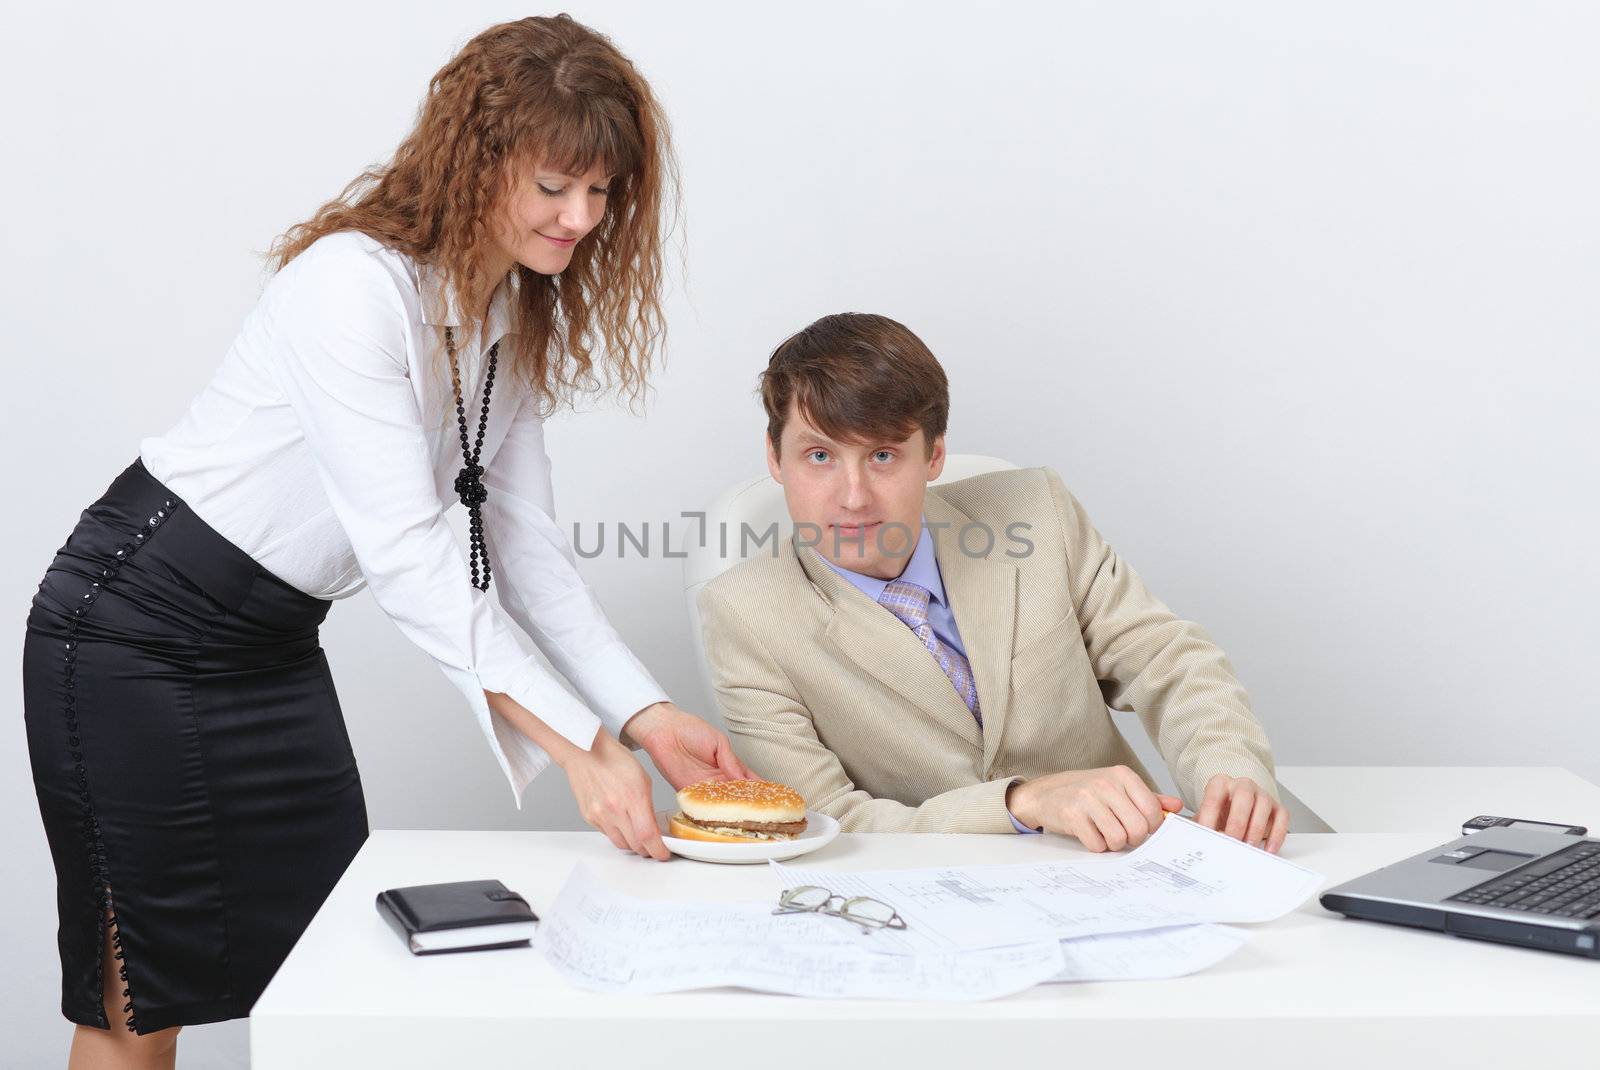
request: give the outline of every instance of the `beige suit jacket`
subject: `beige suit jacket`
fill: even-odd
[[[756,772],[801,791],[811,808],[833,816],[850,831],[1015,832],[1003,799],[1016,778],[1122,764],[1151,779],[1112,723],[1109,709],[1137,712],[1190,806],[1197,809],[1206,781],[1216,773],[1247,777],[1276,792],[1269,744],[1226,657],[1199,626],[1176,617],[1106,543],[1052,470],[1028,469],[983,475],[928,490],[925,508],[942,580],[976,679],[984,723],[981,729],[931,655],[907,626],[826,565],[814,548],[780,540],[775,556],[752,558],[710,582],[699,597],[702,625],[718,699],[737,752]],[[987,556],[981,527],[995,534]],[[1029,552],[1008,531],[1033,544]]]

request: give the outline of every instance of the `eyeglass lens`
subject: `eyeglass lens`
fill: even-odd
[[[803,886],[785,891],[782,900],[783,905],[794,909],[809,910],[817,910],[825,906],[832,896],[828,889],[817,886]]]
[[[874,899],[866,898],[855,898],[845,902],[841,910],[842,914],[851,920],[885,927],[895,918],[896,912],[890,905]]]

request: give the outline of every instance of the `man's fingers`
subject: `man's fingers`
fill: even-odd
[[[1228,778],[1223,774],[1216,774],[1206,785],[1201,805],[1196,818],[1197,823],[1208,828],[1219,829],[1227,793]]]
[[[1128,797],[1144,821],[1145,832],[1135,843],[1142,842],[1143,838],[1156,829],[1164,818],[1164,812],[1161,798],[1140,781],[1136,789],[1129,791]]]
[[[1241,778],[1234,781],[1228,798],[1228,812],[1225,824],[1222,830],[1228,836],[1242,841],[1247,830],[1256,796],[1255,784],[1246,779]]]
[[[1106,849],[1113,852],[1122,850],[1127,844],[1127,833],[1120,820],[1104,802],[1099,802],[1090,809],[1090,817],[1105,843]]]
[[[1070,824],[1069,831],[1078,838],[1083,845],[1090,851],[1098,853],[1107,850],[1107,845],[1096,824],[1087,813],[1079,813]]]
[[[1267,842],[1266,849],[1271,853],[1277,854],[1284,843],[1288,829],[1289,819],[1287,808],[1280,803],[1275,810]]]
[[[1159,824],[1163,816],[1159,798],[1138,773],[1127,766],[1115,766],[1112,771],[1116,787],[1107,795],[1107,801],[1122,820],[1123,825],[1129,836],[1129,843],[1136,846]],[[1138,815],[1138,819],[1127,813],[1126,807],[1116,805],[1118,800],[1125,800]]]
[[[1155,823],[1160,821],[1159,816],[1153,819],[1148,818],[1142,806],[1128,795],[1117,795],[1107,801],[1114,816],[1120,823],[1125,834],[1125,846],[1137,846],[1147,838]],[[1150,801],[1154,805],[1154,796],[1146,791],[1150,796]],[[1159,814],[1159,806],[1152,805],[1153,809]]]
[[[1244,841],[1253,846],[1261,847],[1264,843],[1276,804],[1272,797],[1263,790],[1257,793]]]

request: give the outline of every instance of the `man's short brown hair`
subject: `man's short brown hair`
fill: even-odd
[[[792,398],[810,423],[836,441],[858,444],[904,440],[920,427],[929,451],[946,430],[949,406],[948,382],[943,369],[926,345],[909,328],[885,316],[857,313],[842,313],[822,317],[780,344],[772,354],[759,386],[769,421],[767,433],[775,451],[779,449]]]

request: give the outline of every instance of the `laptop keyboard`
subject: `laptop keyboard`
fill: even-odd
[[[1449,901],[1577,919],[1600,917],[1600,843],[1587,841],[1505,876],[1498,877],[1451,897]]]

